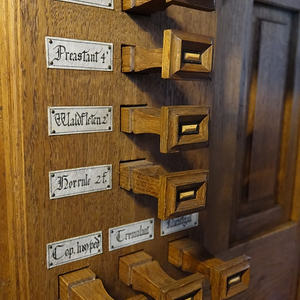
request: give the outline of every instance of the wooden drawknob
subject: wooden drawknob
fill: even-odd
[[[142,292],[157,300],[189,299],[198,300],[202,300],[203,290],[203,282],[204,276],[198,273],[191,275],[179,280],[176,280],[167,275],[161,267],[158,262],[153,260],[152,257],[143,251],[141,251],[121,257],[119,263],[119,279],[128,286],[132,286],[134,290]]]
[[[211,286],[211,300],[222,300],[227,299],[248,289],[250,280],[250,270],[249,257],[245,255],[238,257],[228,261],[223,261],[217,258],[201,259],[199,257],[203,256],[203,251],[198,243],[187,238],[177,240],[169,243],[169,251],[168,258],[169,262],[187,272],[198,272],[209,278]]]
[[[120,163],[120,187],[136,194],[142,194],[149,195],[158,199],[158,218],[163,220],[174,217],[197,211],[201,209],[205,208],[208,176],[208,170],[192,170],[170,173],[166,172],[161,166],[152,163],[146,160],[139,160],[137,161],[124,162]]]

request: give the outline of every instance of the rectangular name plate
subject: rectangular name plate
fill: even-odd
[[[145,220],[113,228],[110,228],[109,233],[109,251],[110,251],[133,245],[139,243],[154,239],[154,218]]]
[[[108,71],[113,71],[113,43],[106,43],[71,39],[52,37],[45,37],[46,47],[46,59],[48,68],[65,69],[89,70]]]
[[[112,9],[114,8],[114,4],[113,0],[57,0],[59,1],[68,2],[78,4],[86,5],[90,6],[94,6],[103,8]]]
[[[56,135],[77,134],[82,133],[103,132],[107,132],[112,131],[113,110],[112,106],[93,106],[79,107],[72,106],[68,107],[48,107],[48,123],[49,135]]]
[[[64,170],[54,171],[49,172],[50,199],[53,199],[71,196],[95,192],[106,190],[110,190],[112,187],[112,165],[102,165],[100,166],[96,166]]]
[[[165,236],[173,233],[189,229],[190,228],[197,227],[198,225],[199,213],[195,213],[191,214],[163,221],[161,221],[161,236]]]
[[[47,268],[50,269],[57,266],[69,263],[75,261],[94,256],[102,253],[102,232],[100,231],[95,233],[94,233],[77,237],[56,242],[47,244]]]

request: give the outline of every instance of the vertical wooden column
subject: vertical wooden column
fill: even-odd
[[[235,192],[236,184],[235,172],[238,147],[238,140],[237,136],[240,129],[238,110],[245,105],[246,82],[245,82],[247,71],[245,68],[247,57],[248,40],[249,36],[248,31],[251,25],[253,1],[226,0],[217,2],[218,23],[217,36],[217,43],[222,46],[216,48],[216,52],[215,65],[218,66],[215,72],[215,92],[212,110],[212,121],[214,124],[211,129],[210,158],[210,178],[207,211],[208,209],[208,216],[206,221],[205,246],[210,252],[215,253],[229,248],[231,217],[234,212],[233,204],[237,196]],[[231,17],[235,15],[234,21]]]

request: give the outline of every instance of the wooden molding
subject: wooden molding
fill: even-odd
[[[96,275],[88,268],[79,270],[59,276],[60,299],[63,300],[113,300],[113,298],[109,296],[105,289],[101,280],[100,279],[96,279]]]
[[[139,14],[148,15],[152,13],[166,9],[169,5],[174,5],[205,11],[215,11],[215,0],[123,0],[122,2],[123,10],[130,13],[134,13]]]
[[[244,291],[249,288],[250,274],[250,267],[249,262],[250,258],[244,255],[225,262],[216,258],[202,259],[200,258],[207,255],[203,249],[199,245],[199,244],[187,238],[174,241],[169,244],[169,251],[168,258],[169,262],[187,272],[198,272],[206,276],[210,279],[212,300],[220,300],[227,299]]]
[[[136,161],[120,163],[120,186],[123,188],[136,194],[144,194],[149,195],[158,199],[158,218],[164,220],[173,217],[197,211],[204,208],[206,204],[206,195],[208,176],[208,170],[192,170],[172,173],[168,173],[160,166],[147,161],[148,160],[139,160],[141,161]]]
[[[160,108],[136,107],[121,107],[121,132],[138,134],[149,133],[160,135],[160,151],[163,153],[175,152],[180,150],[184,150],[187,146],[191,147],[196,146],[208,146],[209,108],[198,106],[166,106]]]
[[[119,279],[128,286],[132,286],[133,289],[147,294],[153,298],[159,300],[185,299],[190,298],[197,300],[202,300],[203,288],[202,289],[204,276],[198,273],[186,277],[182,279],[176,280],[166,274],[157,261],[152,260],[152,257],[143,251],[140,251],[133,254],[130,254],[120,258],[119,265]]]
[[[162,78],[167,79],[185,79],[189,80],[198,79],[205,77],[209,77],[212,71],[213,51],[213,40],[212,38],[196,34],[188,33],[170,29],[164,31],[163,49],[148,49],[132,45],[122,45],[122,72],[148,72],[162,68]]]

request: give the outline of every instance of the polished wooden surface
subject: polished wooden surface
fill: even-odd
[[[141,251],[120,258],[119,273],[120,280],[135,290],[140,291],[150,296],[156,300],[179,299],[183,298],[184,299],[191,297],[196,300],[203,300],[203,288],[202,290],[204,276],[198,273],[176,280],[172,278],[163,270],[158,262],[152,259],[152,257],[143,251]]]
[[[177,5],[181,6],[200,10],[211,11],[215,10],[215,0],[122,0],[122,6],[123,10],[129,13],[135,13],[148,15],[155,12],[166,9],[169,5]]]
[[[137,72],[153,72],[161,69],[161,77],[165,79],[176,79],[197,80],[210,76],[212,71],[213,56],[214,50],[213,38],[197,34],[169,29],[163,31],[163,48],[153,49],[149,49],[141,47],[138,45],[126,45],[122,46],[122,72],[126,73]],[[193,57],[193,59],[189,59],[189,57]]]
[[[139,194],[151,196],[157,199],[158,205],[158,210],[157,217],[162,220],[165,220],[174,217],[180,216],[198,211],[205,208],[207,195],[208,171],[206,170],[191,170],[179,172],[167,173],[160,165],[156,165],[146,160],[139,160],[135,161],[124,162],[120,163],[120,187],[136,194]]]
[[[121,107],[121,132],[139,134],[150,133],[160,135],[160,152],[165,153],[183,151],[190,148],[208,145],[209,135],[209,107],[191,106],[165,106],[160,108],[162,109],[147,107]]]
[[[117,226],[157,216],[157,202],[128,193],[119,187],[119,161],[146,158],[160,164],[169,171],[181,171],[191,169],[208,168],[208,149],[199,149],[170,155],[167,159],[159,150],[159,140],[129,136],[120,131],[120,105],[132,105],[147,104],[155,108],[164,105],[210,105],[212,101],[212,82],[206,80],[195,82],[175,83],[163,80],[155,75],[130,76],[121,73],[121,44],[137,44],[149,48],[162,46],[162,18],[165,26],[211,36],[215,35],[216,14],[196,11],[174,6],[170,8],[167,17],[165,12],[149,17],[132,17],[121,11],[121,2],[117,0],[113,11],[58,1],[49,0],[45,2],[36,1],[26,2],[1,2],[1,20],[4,44],[9,50],[9,57],[1,56],[1,86],[3,109],[6,173],[6,187],[13,187],[8,190],[5,204],[8,212],[9,258],[9,271],[6,275],[7,290],[12,289],[11,299],[58,299],[58,275],[82,268],[88,265],[102,281],[109,294],[114,298],[126,298],[136,294],[120,282],[117,273],[119,256],[138,250],[144,249],[153,255],[171,275],[179,276],[180,272],[167,263],[167,241],[175,237],[179,237],[186,233],[179,233],[166,237],[160,237],[159,220],[155,220],[155,240],[111,252],[108,251],[108,229]],[[45,35],[114,43],[114,72],[103,72],[60,70],[47,70],[45,54]],[[49,137],[47,127],[47,106],[98,105],[114,105],[114,129],[112,133],[89,134]],[[105,164],[113,163],[113,190],[56,200],[49,200],[48,171]],[[46,243],[87,234],[99,230],[103,232],[103,254],[47,270],[46,263]],[[200,227],[188,231],[200,234]],[[187,16],[190,22],[185,22]]]
[[[186,238],[169,242],[169,249],[168,258],[169,262],[185,271],[193,273],[198,272],[206,277],[210,280],[211,292],[211,300],[222,300],[227,299],[246,291],[248,289],[250,280],[250,263],[249,265],[250,258],[244,255],[235,258],[225,262],[220,259],[208,256],[203,248],[196,241]]]
[[[118,257],[142,250],[146,251],[176,280],[185,276],[167,261],[168,242],[189,235],[220,259],[227,260],[245,254],[252,258],[250,287],[245,293],[232,299],[267,300],[295,298],[298,267],[298,235],[295,223],[288,223],[291,218],[298,222],[299,208],[299,180],[295,181],[297,147],[299,132],[299,52],[299,2],[295,0],[223,0],[217,1],[217,12],[203,12],[173,5],[166,10],[147,16],[130,15],[122,11],[121,1],[115,1],[115,10],[108,10],[54,0],[38,1],[0,1],[0,30],[1,40],[0,71],[2,128],[0,133],[1,225],[0,287],[1,297],[20,300],[39,299],[51,300],[58,299],[58,276],[89,266],[102,281],[109,295],[115,299],[125,299],[136,294],[118,279]],[[160,237],[160,221],[157,217],[157,201],[122,190],[119,184],[119,162],[146,158],[170,172],[203,169],[210,170],[206,210],[200,211],[198,228]],[[137,45],[146,49],[157,49],[163,46],[163,31],[168,28],[213,37],[215,44],[212,77],[193,81],[162,80],[159,74],[125,74],[121,72],[121,45]],[[120,106],[145,105],[156,108],[172,105],[211,106],[209,141],[209,147],[166,154],[161,154],[159,136],[133,135],[120,132]],[[114,72],[105,72],[47,69],[45,55],[45,35],[114,43]],[[47,126],[47,106],[81,106],[86,105],[114,105],[114,131],[110,133],[85,134],[49,137]],[[48,171],[105,164],[113,163],[113,190],[53,200],[49,200]],[[102,229],[104,254],[46,270],[46,243],[87,234]],[[155,240],[108,252],[108,228],[155,217]],[[274,148],[269,149],[252,141],[265,141],[263,134],[274,137]],[[264,187],[257,178],[268,182]],[[249,185],[252,197],[246,196]],[[266,58],[261,65],[258,57]]]

